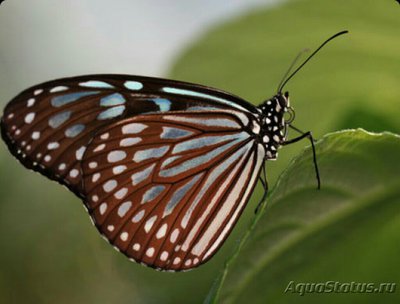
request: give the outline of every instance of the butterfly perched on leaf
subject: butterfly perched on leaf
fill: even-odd
[[[309,131],[289,141],[287,135],[293,117],[286,118],[287,113],[293,114],[288,94],[280,91],[293,74],[280,87],[277,94],[257,107],[234,95],[212,88],[194,84],[164,79],[124,75],[92,75],[60,79],[44,83],[25,90],[7,104],[1,122],[2,136],[12,154],[24,165],[67,187],[82,200],[99,232],[117,249],[131,259],[157,269],[176,271],[191,269],[204,263],[216,253],[233,228],[249,199],[266,161],[276,159],[280,146],[306,138],[312,139]],[[267,184],[265,177],[262,181],[266,192]]]

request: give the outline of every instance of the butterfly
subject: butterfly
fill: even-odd
[[[247,203],[258,179],[262,181],[266,195],[268,187],[265,175],[265,161],[277,159],[279,147],[307,138],[312,144],[316,166],[314,143],[310,132],[302,132],[290,124],[295,116],[287,94],[281,90],[288,81],[301,67],[282,81],[277,94],[257,107],[238,97],[220,90],[200,85],[173,80],[127,75],[91,75],[60,79],[44,83],[25,90],[7,104],[1,122],[2,137],[11,152],[26,168],[34,170],[67,187],[81,199],[99,232],[117,249],[130,259],[160,270],[178,271],[191,269],[208,261],[219,249],[231,231]],[[289,127],[301,133],[299,137],[289,140],[287,136]],[[345,32],[340,32],[326,41],[303,63],[307,62],[326,42]]]

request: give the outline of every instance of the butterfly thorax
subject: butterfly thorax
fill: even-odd
[[[280,93],[262,103],[258,108],[261,112],[260,119],[261,124],[260,139],[265,148],[265,159],[274,160],[279,156],[277,151],[284,141],[285,143],[287,136],[287,126],[289,122],[284,117],[287,112],[291,109],[289,102],[289,98],[288,93],[283,94]]]

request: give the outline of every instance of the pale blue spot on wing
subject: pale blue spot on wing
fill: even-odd
[[[90,91],[88,92],[81,92],[66,94],[57,96],[53,98],[52,98],[51,102],[52,106],[56,107],[60,107],[70,103],[78,100],[81,98],[93,95],[100,93],[96,91]]]
[[[131,175],[132,185],[134,186],[140,183],[148,178],[152,172],[155,166],[155,164],[153,164],[148,167],[142,170]]]
[[[100,105],[103,106],[114,106],[124,104],[126,101],[124,97],[122,95],[118,93],[113,93],[115,94],[112,94],[102,98],[100,102]]]
[[[97,117],[98,120],[102,120],[114,118],[119,116],[122,115],[125,109],[125,106],[118,106],[116,107],[110,108],[100,113]]]
[[[203,111],[216,110],[220,110],[219,108],[213,107],[209,106],[211,107],[203,106],[191,106],[193,107],[189,107],[185,110],[188,111]]]
[[[183,198],[188,192],[199,180],[203,175],[205,173],[200,173],[194,177],[185,184],[176,190],[167,204],[164,211],[163,216],[164,217],[167,215],[171,214],[176,206]]]
[[[124,84],[125,87],[130,90],[139,90],[143,88],[143,84],[139,82],[135,81],[126,81]]]
[[[251,147],[253,146],[254,142],[250,142],[244,146],[237,151],[225,160],[219,165],[214,169],[211,172],[207,178],[200,191],[196,196],[191,205],[187,211],[182,221],[182,226],[185,228],[191,216],[193,211],[201,200],[208,190],[223,173],[225,173],[228,168],[233,164],[239,162],[241,157],[251,151]]]
[[[158,175],[161,177],[171,177],[190,170],[199,166],[200,166],[217,157],[232,147],[249,138],[249,134],[242,132],[240,137],[224,145],[214,149],[209,152],[193,158],[189,159],[185,162],[181,163],[177,166],[167,169],[161,170]]]
[[[207,119],[203,119],[181,116],[174,116],[170,115],[172,116],[165,116],[164,119],[174,121],[191,123],[196,124],[201,126],[218,127],[241,129],[241,127],[239,124],[232,120],[224,118],[216,119],[209,118]]]
[[[49,125],[53,128],[57,128],[60,126],[69,119],[72,113],[72,111],[65,111],[63,112],[53,116],[49,119]]]
[[[181,155],[176,155],[178,156],[173,156],[166,159],[161,165],[161,169],[165,168],[167,166],[172,163],[176,160],[182,157]]]
[[[193,132],[186,130],[177,128],[169,127],[163,127],[163,131],[160,136],[161,139],[177,139],[187,137],[194,134]]]
[[[65,132],[65,136],[69,138],[73,138],[80,134],[85,128],[85,125],[81,124],[77,124],[68,128]]]
[[[240,132],[242,133],[237,133],[220,136],[205,136],[185,141],[180,143],[175,146],[172,152],[174,154],[195,149],[199,149],[204,147],[213,145],[240,138],[242,138],[246,137],[245,134],[248,135],[246,132]]]
[[[171,107],[171,101],[167,99],[161,98],[154,98],[156,99],[152,99],[152,100],[159,108],[161,112],[169,111]]]
[[[137,151],[134,156],[133,160],[136,162],[140,162],[148,159],[155,158],[159,158],[165,155],[167,152],[169,148],[169,146],[161,146],[163,147],[156,148],[152,148],[144,150]]]
[[[83,82],[79,84],[79,85],[83,87],[98,88],[114,88],[114,86],[108,83],[102,81],[90,80],[92,81]]]
[[[161,89],[165,92],[174,94],[190,96],[203,98],[212,100],[220,102],[220,103],[228,105],[236,108],[246,112],[250,112],[248,110],[241,106],[233,102],[223,98],[204,93],[194,91],[190,90],[176,88],[170,87],[165,87]]]
[[[141,204],[145,204],[145,203],[153,201],[154,199],[164,191],[165,187],[166,186],[160,185],[156,185],[158,186],[154,186],[145,192],[142,199]]]

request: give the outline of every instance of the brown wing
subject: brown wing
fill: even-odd
[[[264,148],[255,141],[256,135],[252,133],[250,126],[250,118],[241,112],[216,110],[207,112],[174,112],[161,114],[150,114],[129,118],[102,129],[89,145],[82,163],[86,204],[97,228],[116,248],[132,259],[158,269],[179,271],[193,268],[207,261],[219,248],[233,227],[249,198],[258,176],[264,156]]]

